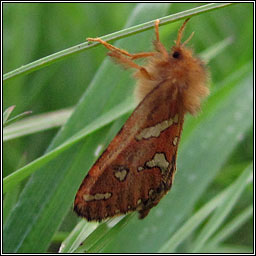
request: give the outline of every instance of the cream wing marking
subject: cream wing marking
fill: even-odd
[[[153,159],[147,162],[146,162],[145,166],[151,168],[157,167],[160,168],[161,172],[163,173],[167,172],[169,165],[169,163],[166,158],[164,153],[156,153],[153,158]]]
[[[94,195],[88,194],[84,194],[83,197],[84,201],[89,202],[89,201],[98,200],[109,199],[112,195],[112,194],[108,192],[106,193],[97,193]]]
[[[128,174],[129,170],[129,169],[122,166],[117,166],[119,167],[115,168],[114,173],[115,178],[119,180],[120,181],[124,181],[126,178]]]
[[[173,145],[176,146],[178,141],[178,136],[177,136],[175,137],[174,137],[173,141]]]
[[[179,123],[178,122],[178,115],[177,113],[174,117],[163,121],[159,123],[154,126],[149,127],[145,128],[138,134],[135,137],[137,140],[148,139],[152,137],[159,137],[161,133],[162,132],[171,126],[171,125]]]

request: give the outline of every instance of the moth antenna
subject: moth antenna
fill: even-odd
[[[189,17],[188,20],[187,18],[181,27],[178,32],[178,34],[176,42],[176,46],[180,46],[180,44],[183,32],[185,28],[186,24],[190,19]]]
[[[192,32],[188,39],[183,43],[182,42],[182,46],[186,45],[191,39],[193,37],[194,33],[195,32]]]

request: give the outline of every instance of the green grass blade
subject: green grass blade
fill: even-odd
[[[11,106],[5,110],[3,114],[3,123],[4,125],[7,121],[9,117],[13,110],[14,110],[15,106]]]
[[[89,223],[84,220],[81,220],[76,226],[67,238],[63,241],[59,250],[59,253],[73,253],[83,242],[90,234],[91,233],[96,229],[99,224],[95,222]]]
[[[83,252],[88,252],[89,249],[97,244],[99,240],[103,237],[109,232],[111,228],[109,224],[112,221],[106,221],[102,223],[101,223],[96,230],[89,235],[86,239],[86,242],[83,241],[83,243],[78,249],[77,247],[75,251],[76,253]],[[85,236],[82,234],[80,234],[80,236]]]
[[[23,66],[7,73],[3,77],[3,82],[13,78],[30,73],[66,58],[85,50],[98,44],[99,43],[91,43],[85,42],[80,44],[61,51],[51,55],[45,57]],[[173,15],[169,15],[160,19],[162,25],[188,17],[197,15],[222,8],[232,4],[233,3],[213,3],[202,6],[186,11]],[[106,41],[123,38],[129,35],[148,30],[154,26],[154,20],[139,25],[124,29],[120,31],[101,37],[102,39]]]
[[[4,123],[4,127],[11,124],[12,123],[17,121],[23,118],[27,115],[31,114],[33,112],[31,111],[27,111],[22,113],[18,115],[17,115],[14,117],[8,120]]]
[[[70,232],[61,231],[57,231],[54,235],[52,239],[52,243],[61,243],[69,236]]]
[[[221,203],[226,197],[228,192],[230,188],[219,194],[215,197],[208,203],[199,210],[179,229],[175,232],[172,236],[163,246],[159,251],[159,253],[171,253],[175,252],[176,248],[200,225]]]
[[[205,246],[207,247],[208,245],[211,247],[213,247],[222,242],[226,239],[242,226],[247,220],[253,216],[253,205],[251,205],[237,215],[233,220],[228,223],[215,235],[210,239],[209,244]]]
[[[231,190],[224,201],[223,201],[221,205],[216,211],[209,221],[204,227],[198,236],[194,244],[192,251],[195,253],[201,250],[204,245],[212,234],[216,231],[223,222],[226,217],[231,211],[236,202],[246,186],[248,182],[248,180],[252,174],[253,165],[251,163],[243,172],[233,185]]]
[[[91,234],[92,238],[88,237],[88,240],[85,241],[84,244],[75,251],[77,253],[81,253],[85,252],[90,253],[99,252],[114,239],[123,228],[129,223],[130,219],[134,217],[135,213],[131,213],[124,217],[122,215],[121,219],[122,218],[117,224],[115,219],[107,221],[107,222],[105,226],[106,228],[104,234],[102,234],[101,230],[96,230],[94,234]],[[98,238],[96,239],[92,239],[93,237]],[[101,232],[101,234],[99,237],[99,232]],[[113,225],[113,223],[116,223],[116,224]],[[94,240],[94,243],[91,242]]]
[[[17,201],[20,190],[21,190],[20,185],[17,185],[7,193],[6,194],[4,198],[3,205],[3,222],[4,224],[6,220],[10,214]]]
[[[17,185],[13,187],[9,192],[4,195],[3,210],[3,223],[4,225],[7,219],[10,215],[13,208],[14,208],[19,196],[21,189],[21,184],[17,184]],[[22,154],[24,155],[20,158],[19,164],[18,162],[18,167],[22,166],[26,163],[27,159],[26,154]]]
[[[62,109],[64,110],[60,110],[52,112],[29,117],[20,121],[16,122],[13,124],[8,126],[3,129],[3,140],[4,142],[10,140],[21,137],[22,136],[29,135],[34,133],[43,131],[57,127],[58,127],[64,124],[71,114],[72,110],[70,109]]]

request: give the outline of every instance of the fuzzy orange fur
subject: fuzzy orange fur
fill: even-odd
[[[167,59],[162,53],[158,53],[149,59],[147,64],[144,67],[150,75],[151,79],[149,79],[140,71],[136,71],[135,76],[138,80],[135,92],[136,98],[140,101],[156,86],[164,80],[169,81],[168,86],[173,86],[177,88],[178,92],[178,104],[182,104],[184,112],[188,112],[194,115],[200,108],[201,99],[205,97],[209,94],[209,90],[207,86],[208,75],[205,67],[201,60],[193,56],[192,50],[188,49],[181,45],[172,47]],[[179,58],[177,59],[173,57],[174,52],[179,52]]]

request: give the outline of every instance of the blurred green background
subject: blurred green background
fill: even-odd
[[[132,3],[58,3],[35,3],[31,4],[17,3],[3,3],[3,69],[4,73],[8,72],[28,63],[85,41],[86,37],[93,37],[105,35],[122,29],[138,4]],[[95,47],[27,75],[16,78],[4,83],[3,92],[3,110],[12,105],[16,105],[14,115],[29,110],[33,110],[33,115],[75,106],[93,78],[106,55],[106,50],[102,47]],[[190,43],[198,54],[229,37],[234,41],[217,56],[210,61],[209,66],[211,73],[211,88],[212,92],[219,90],[225,80],[247,65],[252,70],[253,56],[253,4],[247,3],[234,5],[192,18],[188,26],[185,37],[195,30],[195,35]],[[250,128],[240,135],[240,139],[232,153],[228,158],[216,177],[194,206],[194,212],[198,209],[212,197],[227,186],[238,177],[242,170],[253,158],[253,123],[252,118]],[[8,175],[17,169],[42,155],[59,129],[51,129],[51,130],[4,142],[3,173],[4,177]],[[252,222],[252,217],[225,242],[229,244],[246,248],[252,248],[253,241]],[[177,30],[182,22],[177,22],[160,27],[160,33],[161,39],[166,46],[170,46],[177,35],[169,32]],[[248,186],[234,209],[234,215],[252,202],[252,186]],[[197,3],[174,3],[167,6],[166,14],[172,14],[202,5]],[[70,232],[76,223],[77,219],[71,211],[60,226],[61,231]],[[59,241],[53,241],[48,251],[56,251],[59,246]],[[128,39],[135,42],[138,38],[143,41],[143,35],[134,35]],[[145,42],[147,49],[138,49],[144,51],[152,49],[151,41]],[[179,248],[182,252],[188,250],[185,243]],[[23,182],[17,196],[18,196],[26,182]],[[127,50],[133,52],[133,47],[129,46]],[[153,40],[153,29],[150,32]]]

